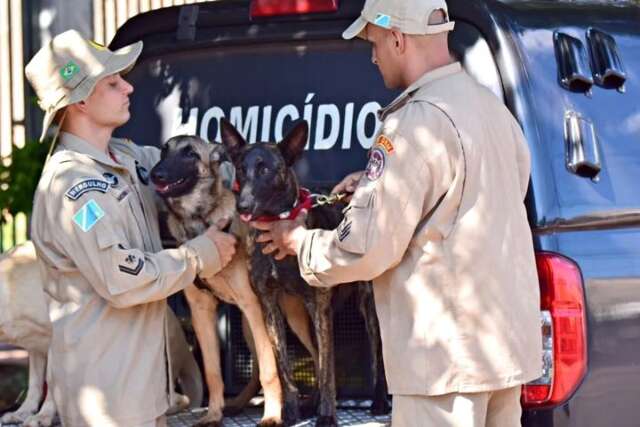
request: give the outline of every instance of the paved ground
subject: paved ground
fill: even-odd
[[[370,415],[368,409],[364,409],[370,402],[363,401],[359,402],[349,401],[340,402],[340,407],[338,411],[339,426],[344,427],[388,427],[390,424],[390,416],[384,416],[374,417]],[[254,427],[260,419],[262,408],[249,408],[242,413],[233,417],[226,417],[224,420],[224,427]],[[177,414],[168,418],[168,427],[188,427],[194,425],[197,420],[207,411],[203,408]],[[296,424],[295,427],[313,427],[315,419],[309,419]]]

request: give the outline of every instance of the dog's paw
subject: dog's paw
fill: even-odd
[[[223,427],[222,416],[217,417],[213,414],[207,414],[199,420],[194,424],[194,427]]]
[[[382,399],[378,399],[373,401],[370,407],[370,411],[371,415],[378,416],[389,414],[391,411],[391,406],[387,398]]]
[[[189,398],[185,395],[180,394],[175,392],[172,396],[169,409],[166,411],[166,415],[172,415],[182,411],[188,408],[190,404]]]
[[[271,417],[271,418],[262,419],[256,426],[257,427],[284,427],[284,422],[283,424],[282,420]]]
[[[319,416],[316,421],[315,426],[316,427],[337,427],[338,425],[337,420],[335,416]]]
[[[10,425],[21,424],[27,419],[33,415],[33,412],[29,411],[18,411],[10,413],[4,414],[0,419],[0,425],[4,426],[5,425]]]

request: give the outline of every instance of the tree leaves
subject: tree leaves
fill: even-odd
[[[31,213],[32,209],[33,198],[44,164],[50,143],[50,141],[46,141],[41,143],[35,140],[30,140],[25,143],[24,147],[20,148],[14,146],[10,158],[10,163],[6,165],[7,159],[0,160],[0,207],[3,212],[7,212],[13,215],[22,212],[28,215]],[[4,222],[4,216],[2,214],[0,222]]]

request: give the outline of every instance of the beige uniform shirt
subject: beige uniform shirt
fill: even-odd
[[[476,392],[506,388],[533,380],[541,375],[541,339],[538,284],[531,235],[523,202],[528,184],[530,169],[528,148],[517,122],[495,96],[474,81],[455,63],[425,74],[389,106],[380,112],[383,123],[380,134],[371,150],[366,172],[345,212],[345,219],[335,231],[309,230],[298,249],[300,269],[305,279],[313,286],[327,286],[358,280],[373,280],[376,307],[381,327],[384,360],[390,392],[394,394],[437,395],[455,392]]]
[[[53,331],[49,362],[52,368],[52,390],[63,424],[72,426],[95,425],[133,425],[152,420],[164,414],[168,406],[166,344],[166,298],[193,282],[197,272],[206,278],[220,269],[217,248],[208,238],[201,236],[176,249],[162,251],[153,189],[148,183],[146,174],[159,159],[159,150],[149,147],[139,147],[130,142],[112,139],[108,146],[118,162],[74,135],[62,132],[57,150],[46,165],[35,196],[32,224],[32,235],[45,281],[45,289],[50,298],[49,308]]]

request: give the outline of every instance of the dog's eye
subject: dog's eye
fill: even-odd
[[[258,174],[261,176],[265,176],[266,175],[269,173],[269,168],[265,166],[260,166],[258,170]]]
[[[197,152],[192,149],[189,147],[184,147],[182,150],[182,154],[183,156],[192,158],[200,160],[200,157]]]

